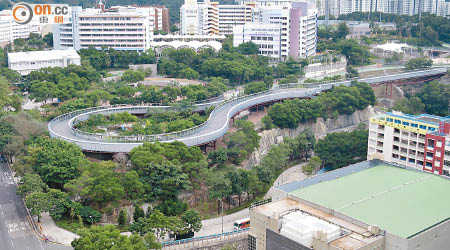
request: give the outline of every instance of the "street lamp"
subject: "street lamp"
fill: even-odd
[[[91,215],[89,215],[89,217],[91,220],[91,225],[93,225],[93,219]]]
[[[218,201],[220,201],[221,207],[221,214],[222,216],[221,215],[222,219],[222,235],[224,231],[223,228],[223,198],[217,198]]]

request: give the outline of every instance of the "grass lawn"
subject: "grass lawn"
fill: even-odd
[[[55,220],[56,225],[61,228],[65,229],[74,233],[77,233],[78,230],[87,227],[84,224],[79,222],[78,219],[73,219],[64,217],[59,220]]]

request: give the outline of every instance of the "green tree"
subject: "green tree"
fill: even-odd
[[[334,36],[333,40],[335,41],[343,39],[347,38],[346,37],[349,33],[349,29],[346,23],[340,23],[337,28],[337,30]]]
[[[127,223],[128,218],[127,213],[124,209],[121,209],[119,213],[118,220],[118,225],[121,226],[125,226]]]
[[[58,139],[52,139],[44,137],[40,137],[32,143],[29,149],[29,156],[33,162],[33,169],[39,174],[43,181],[51,187],[57,187],[62,188],[63,185],[69,181],[79,176],[79,167],[81,163],[85,161],[84,155],[79,147],[74,144]]]
[[[432,60],[431,60],[427,58],[421,57],[419,58],[414,58],[408,61],[408,62],[405,66],[405,67],[407,70],[411,70],[423,68],[427,68],[431,67],[433,63]]]
[[[259,51],[258,45],[257,45],[251,41],[240,44],[237,48],[237,51],[242,54],[247,55],[257,55]]]
[[[0,109],[3,110],[3,109],[6,105],[10,104],[11,100],[10,95],[11,94],[10,85],[7,79],[2,76],[0,76]]]
[[[315,148],[315,152],[320,158],[325,166],[334,169],[340,168],[351,164],[365,160],[367,156],[367,152],[368,130],[360,126],[359,128],[351,132],[340,132],[328,134],[325,138],[318,141]]]
[[[194,209],[189,209],[185,211],[181,217],[182,221],[185,223],[185,227],[186,227],[188,231],[193,232],[199,232],[202,227],[201,219],[200,215],[198,211]]]
[[[126,198],[133,201],[138,199],[141,198],[144,193],[144,185],[139,179],[138,173],[136,171],[132,170],[133,171],[129,171],[122,175],[121,182],[122,185],[124,189]]]
[[[223,148],[220,148],[215,151],[211,151],[208,155],[208,160],[210,160],[210,164],[213,165],[223,166],[223,165],[228,159],[228,154],[227,149]]]
[[[245,85],[244,93],[246,94],[246,95],[260,92],[264,91],[268,89],[266,83],[262,82],[252,82]]]
[[[46,191],[48,187],[47,186],[42,180],[39,175],[35,174],[31,174],[27,173],[20,179],[19,184],[17,190],[17,194],[24,198],[28,195],[34,192],[44,192]]]
[[[231,194],[232,190],[231,189],[231,184],[228,178],[227,178],[222,174],[213,174],[215,175],[211,175],[208,179],[207,182],[209,189],[209,197],[213,199],[222,199]],[[219,202],[218,200],[218,214],[219,212]]]
[[[320,166],[321,166],[322,162],[320,158],[317,156],[313,156],[308,163],[308,164],[303,166],[302,169],[305,174],[309,175],[313,174],[311,173]]]
[[[117,250],[148,250],[146,243],[143,238],[137,235],[125,236],[120,234],[120,232],[115,226],[111,225],[104,226],[92,226],[92,227],[79,230],[78,234],[80,237],[71,242],[72,247],[76,250],[106,249]]]
[[[143,210],[141,206],[137,205],[135,205],[133,215],[133,219],[134,221],[138,221],[138,219],[145,216],[144,210]]]
[[[425,106],[426,113],[435,115],[444,116],[448,116],[448,108],[450,97],[450,86],[448,85],[442,84],[436,81],[432,81],[432,82],[425,84],[421,91],[417,95]]]
[[[125,195],[125,190],[121,183],[118,175],[113,171],[115,164],[108,162],[98,163],[90,162],[85,165],[82,175],[78,178],[71,180],[63,186],[74,197],[79,197],[83,200],[94,202],[102,206],[111,202],[112,203],[117,204]]]
[[[425,105],[426,104],[422,103],[421,99],[415,96],[412,96],[414,97],[401,99],[395,102],[393,109],[397,111],[400,111],[406,114],[410,114],[415,115],[421,114],[425,112]]]
[[[199,79],[200,76],[198,72],[189,67],[187,67],[183,69],[178,73],[178,77],[180,78],[191,79]]]
[[[126,82],[133,83],[141,81],[143,81],[145,77],[145,75],[142,71],[126,70],[123,74],[121,78],[122,81]]]
[[[49,211],[51,205],[47,194],[42,192],[34,192],[30,194],[25,198],[25,202],[28,209],[30,209],[30,212],[32,216],[37,216],[38,218],[38,222],[40,222],[41,217],[41,213]]]

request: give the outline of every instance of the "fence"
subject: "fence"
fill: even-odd
[[[171,248],[175,249],[180,247],[184,249],[191,247],[199,246],[214,245],[219,244],[226,241],[227,242],[242,238],[247,235],[250,228],[243,229],[234,231],[211,235],[191,238],[179,240],[163,242],[161,243],[162,247],[167,249]]]

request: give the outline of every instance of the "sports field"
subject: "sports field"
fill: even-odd
[[[377,225],[381,228],[393,234],[406,238],[410,237],[440,222],[450,218],[450,181],[435,175],[383,165],[375,167],[332,180],[323,182],[293,191],[290,193],[299,197],[332,209],[371,225]]]

